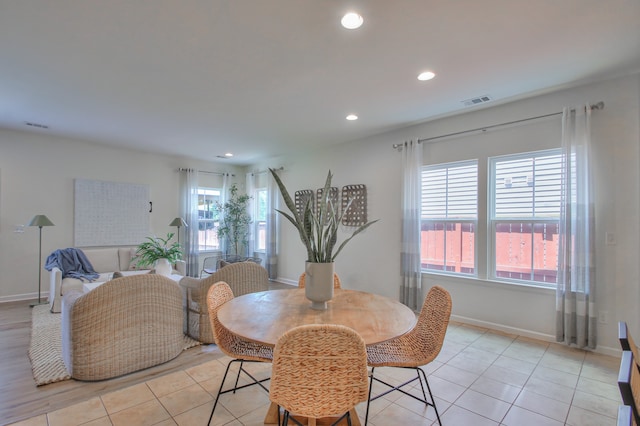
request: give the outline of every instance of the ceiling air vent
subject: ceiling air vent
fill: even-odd
[[[49,127],[49,126],[42,124],[31,122],[25,122],[24,124],[28,126],[29,126],[42,129],[48,129]]]
[[[489,102],[493,100],[490,95],[485,95],[481,96],[462,101],[465,107],[466,106],[472,106],[481,104]]]

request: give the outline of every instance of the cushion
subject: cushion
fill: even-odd
[[[118,248],[103,248],[99,249],[90,249],[82,250],[91,263],[95,271],[99,273],[113,272],[119,270],[119,265]]]
[[[118,270],[120,271],[135,270],[136,268],[135,262],[132,262],[132,258],[136,255],[136,248],[125,247],[127,248],[119,248],[118,251],[119,262],[119,266]]]

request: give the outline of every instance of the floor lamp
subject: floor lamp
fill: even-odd
[[[39,247],[38,278],[38,302],[30,305],[31,307],[42,304],[46,303],[41,300],[41,285],[42,263],[42,226],[55,226],[47,217],[46,215],[35,215],[28,225],[29,226],[35,226],[39,227]]]
[[[187,223],[180,217],[176,217],[176,218],[172,220],[169,226],[176,226],[177,228],[177,241],[179,244],[180,238],[180,227],[183,226],[188,227]]]

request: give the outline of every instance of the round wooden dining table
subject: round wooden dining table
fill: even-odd
[[[327,303],[327,310],[316,310],[311,308],[311,302],[305,298],[305,289],[282,289],[248,294],[237,297],[223,304],[218,311],[218,318],[223,327],[242,338],[274,347],[280,337],[287,331],[297,326],[309,324],[337,324],[350,327],[360,334],[367,345],[378,343],[400,336],[410,330],[415,325],[416,317],[412,310],[399,302],[386,297],[370,293],[335,288],[333,299]],[[272,403],[265,417],[264,424],[277,424],[278,414],[278,406]],[[361,425],[354,408],[351,410],[352,424],[356,426]]]
[[[227,330],[243,338],[274,347],[279,337],[289,330],[297,326],[309,324],[339,324],[353,329],[360,334],[367,345],[374,344],[400,336],[410,330],[416,322],[416,316],[412,310],[399,302],[389,298],[371,293],[340,289],[335,289],[333,299],[327,303],[327,310],[316,310],[311,308],[311,302],[305,298],[305,289],[284,289],[246,294],[235,298],[222,305],[218,311],[218,319]]]

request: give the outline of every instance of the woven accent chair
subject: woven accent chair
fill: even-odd
[[[270,363],[273,358],[273,348],[248,341],[240,338],[223,327],[217,316],[218,309],[225,303],[234,298],[233,292],[227,283],[223,282],[217,282],[210,287],[207,293],[207,302],[213,335],[216,343],[221,351],[226,355],[233,358],[228,364],[217,394],[211,413],[208,424],[210,424],[218,401],[221,394],[235,391],[249,386],[258,385],[268,392],[270,391],[261,383],[268,380],[269,378],[258,380],[243,368],[245,362],[265,362]],[[239,361],[240,364],[234,387],[226,390],[222,390],[231,364]],[[242,386],[238,386],[238,381],[241,373],[245,373],[253,382]]]
[[[308,425],[316,425],[316,418],[341,415],[334,425],[346,417],[351,425],[351,414],[355,415],[355,407],[359,402],[366,401],[368,384],[365,343],[359,334],[344,325],[312,324],[300,326],[290,330],[281,336],[275,347],[270,392],[271,401],[284,409],[284,425],[288,424],[289,419],[300,425],[292,415],[308,417]]]
[[[61,322],[62,326],[62,358],[69,373],[74,379],[90,381],[109,379],[166,362],[178,356],[184,348],[182,291],[176,282],[165,276],[154,274],[141,274],[111,280],[86,293],[75,290],[65,294],[62,300]]]
[[[267,291],[269,287],[268,273],[266,269],[254,262],[241,262],[228,265],[218,270],[209,276],[202,279],[187,277],[181,278],[180,285],[187,290],[187,304],[186,319],[188,334],[193,338],[203,343],[215,343],[207,306],[207,292],[214,283],[224,281],[230,286],[235,297],[254,292]]]
[[[622,355],[618,379],[618,384],[623,403],[631,407],[636,424],[640,424],[640,370],[638,370],[634,356],[632,351],[624,350]]]
[[[424,302],[416,324],[413,329],[403,335],[385,342],[368,346],[367,351],[368,364],[371,368],[371,381],[365,419],[365,426],[368,421],[369,407],[371,402],[393,391],[398,390],[429,406],[433,406],[439,424],[441,425],[439,414],[425,373],[421,366],[429,363],[435,359],[441,350],[449,321],[452,307],[451,295],[441,286],[434,286],[429,291]],[[402,384],[395,386],[385,382],[374,376],[375,367],[384,367],[382,366],[416,369],[416,377]],[[401,388],[417,380],[421,383],[422,399],[405,391]],[[386,391],[372,398],[371,393],[374,381],[384,384],[390,388]],[[426,398],[425,385],[429,393],[431,403]]]
[[[306,273],[302,273],[299,278],[299,280],[298,284],[299,288],[305,288],[306,277]],[[341,287],[341,283],[340,279],[337,274],[334,273],[334,289],[340,289]]]

